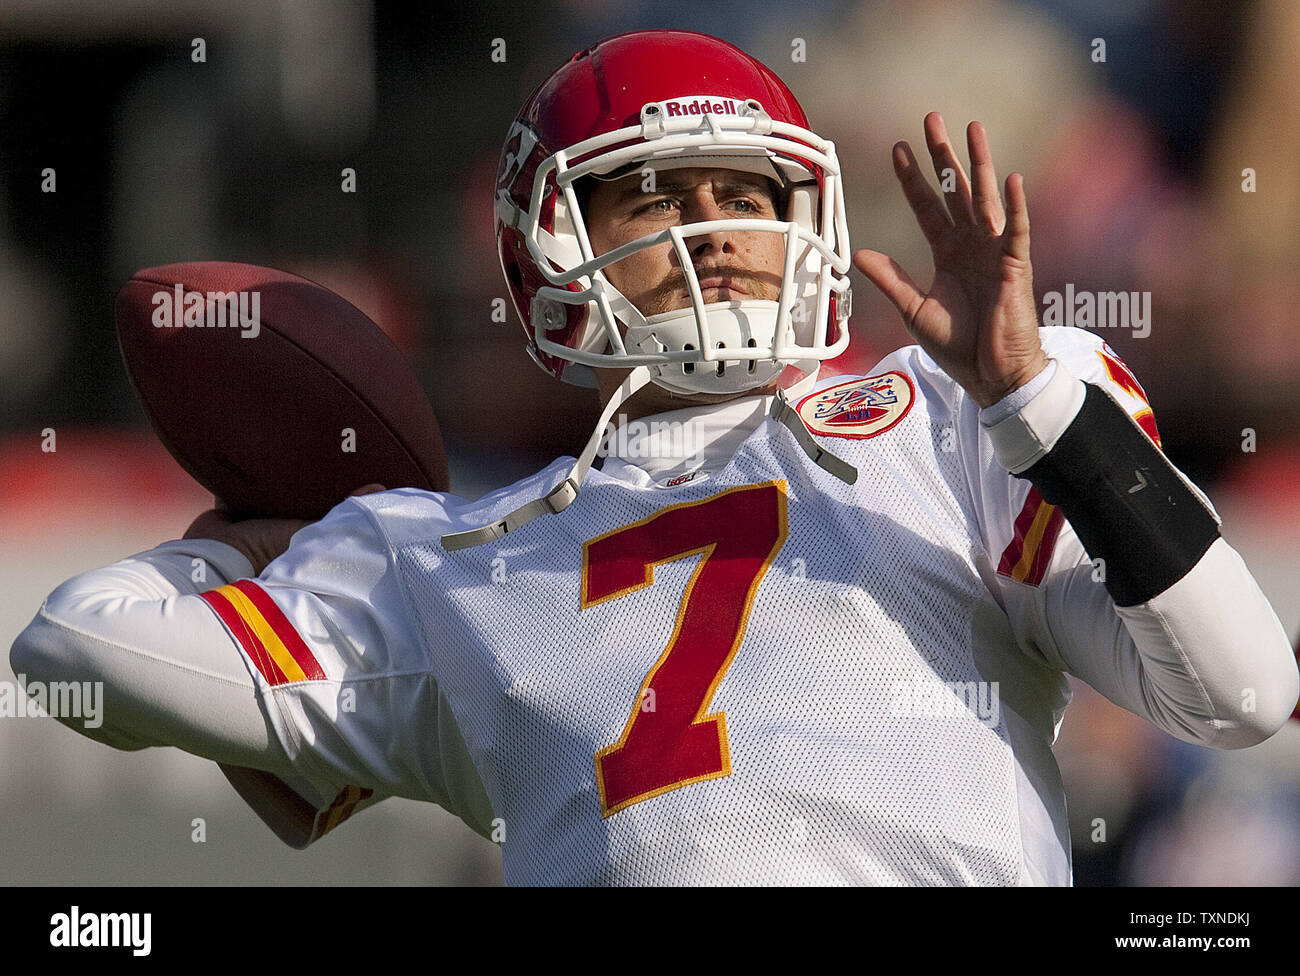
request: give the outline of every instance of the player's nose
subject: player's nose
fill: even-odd
[[[683,210],[683,222],[690,223],[724,219],[727,215],[725,210],[716,200],[708,187],[697,187],[695,191],[685,196],[682,202]]]
[[[712,230],[705,233],[691,235],[688,239],[687,243],[692,255],[696,260],[710,253],[731,253],[735,251],[734,243],[736,232],[728,230]],[[684,207],[683,223],[699,223],[726,219],[728,215],[714,200],[711,194],[703,193],[692,197]]]

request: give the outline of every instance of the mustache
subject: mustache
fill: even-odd
[[[780,293],[781,277],[774,273],[741,268],[695,268],[697,280],[716,277],[745,290],[751,298],[775,300]],[[674,267],[657,287],[644,294],[645,303],[659,312],[666,311],[679,306],[674,303],[680,294],[689,294],[685,272],[681,267]]]

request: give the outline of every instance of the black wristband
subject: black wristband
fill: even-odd
[[[1047,455],[1018,476],[1032,481],[1046,501],[1060,508],[1092,560],[1104,559],[1104,582],[1117,607],[1144,603],[1166,590],[1189,572],[1219,535],[1217,519],[1121,406],[1097,385],[1087,384],[1086,397],[1078,414]]]

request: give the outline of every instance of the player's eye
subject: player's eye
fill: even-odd
[[[775,215],[775,208],[768,199],[760,197],[756,197],[752,196],[737,197],[727,202],[723,206],[744,214],[759,216]]]
[[[676,205],[671,198],[664,197],[656,200],[651,201],[637,208],[634,212],[635,215],[644,215],[651,216],[671,213]]]

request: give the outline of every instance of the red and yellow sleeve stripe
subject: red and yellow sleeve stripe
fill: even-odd
[[[353,814],[361,802],[370,797],[374,793],[371,789],[354,785],[347,785],[328,806],[318,812],[311,840],[314,841],[327,834]]]
[[[246,579],[198,594],[214,609],[269,684],[273,686],[304,680],[325,680],[325,675],[316,658],[284,614],[261,586],[254,581]]]
[[[1014,535],[1001,557],[997,573],[1034,586],[1041,584],[1046,573],[1064,518],[1059,508],[1046,502],[1035,488],[1031,488],[1014,526]]]

